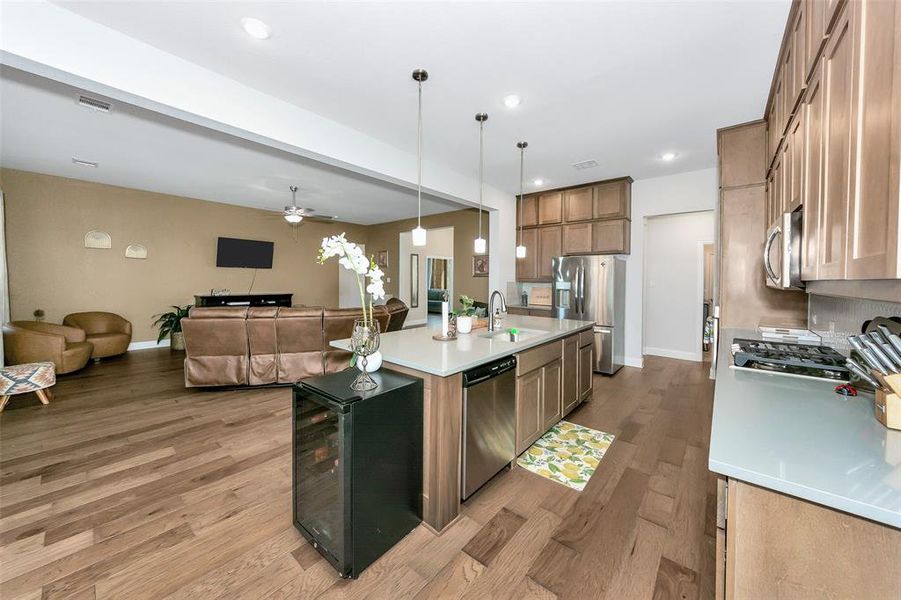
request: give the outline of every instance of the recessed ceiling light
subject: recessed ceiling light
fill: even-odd
[[[85,167],[96,168],[99,166],[99,163],[80,159],[73,157],[71,162],[76,165]]]
[[[512,94],[504,97],[503,101],[506,107],[510,108],[514,108],[520,105],[522,99],[518,95]]]
[[[677,154],[673,152],[666,152],[660,155],[660,159],[664,161],[665,162],[669,162],[674,160],[677,156]]]
[[[240,23],[245,32],[253,38],[262,40],[270,38],[271,33],[271,28],[265,23],[258,19],[250,17],[246,17],[241,19]]]
[[[540,186],[544,184],[544,180],[540,178],[537,178],[533,180],[533,185],[538,186]]]

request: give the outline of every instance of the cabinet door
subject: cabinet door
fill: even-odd
[[[526,229],[521,232],[521,242],[526,248],[526,257],[516,259],[516,278],[520,281],[527,281],[536,280],[538,277],[537,264],[538,266],[538,240],[537,229]]]
[[[568,190],[564,191],[565,219],[568,222],[575,222],[589,220],[593,219],[594,207],[593,198],[594,194],[594,190],[590,187]]]
[[[548,280],[553,279],[552,259],[562,255],[562,226],[556,226],[552,227],[538,228],[538,278]]]
[[[786,162],[790,165],[786,172],[786,194],[783,205],[784,212],[790,212],[801,206],[804,200],[803,196],[804,192],[803,186],[804,174],[803,154],[804,146],[804,125],[805,121],[803,111],[805,107],[801,106],[789,127],[787,135],[788,146],[786,152]]]
[[[795,12],[788,31],[791,54],[789,58],[792,71],[792,83],[790,103],[792,110],[799,102],[806,83],[806,76],[808,72],[805,68],[807,59],[807,5],[802,1],[797,3]]]
[[[564,339],[563,344],[563,358],[562,362],[563,370],[562,401],[563,406],[562,415],[564,417],[577,406],[581,398],[579,391],[579,335],[574,335]]]
[[[622,180],[595,186],[594,201],[594,219],[603,219],[629,218],[631,213],[631,203],[630,192],[631,186],[628,180]]]
[[[541,427],[542,423],[541,418],[543,385],[542,376],[543,370],[539,368],[517,378],[516,405],[516,449],[517,455],[526,450],[542,433]]]
[[[563,254],[587,254],[592,252],[592,223],[579,223],[577,224],[568,224],[563,226]]]
[[[775,106],[775,99],[772,99],[767,114],[766,118],[767,124],[767,145],[766,168],[770,169],[774,161],[781,137],[781,132],[778,131],[777,114]]]
[[[821,78],[822,68],[817,68],[812,75],[805,95],[803,107],[803,116],[805,123],[803,162],[804,162],[803,193],[804,212],[802,222],[803,231],[802,240],[802,280],[818,280],[817,265],[817,243],[819,235],[820,206],[821,202],[823,139],[822,135],[823,101]]]
[[[580,400],[586,401],[591,399],[593,391],[593,374],[594,350],[593,344],[584,346],[579,349],[579,364],[578,391]]]
[[[517,226],[521,225],[526,227],[538,225],[538,196],[534,195],[529,196],[524,196],[521,201],[521,207],[517,207]]]
[[[781,61],[777,65],[777,72],[773,92],[773,102],[774,106],[773,117],[774,132],[777,140],[781,138],[784,132],[786,124],[784,110],[784,92],[783,94],[784,73]]]
[[[805,42],[806,46],[805,55],[805,63],[804,70],[805,76],[810,75],[815,67],[825,36],[826,22],[826,7],[823,0],[803,0],[802,3],[806,12],[806,29]]]
[[[787,127],[788,123],[793,113],[796,98],[795,67],[795,49],[793,43],[793,38],[789,32],[781,59],[780,68],[782,75],[782,91],[781,100],[783,105],[782,112],[782,124],[783,132]]]
[[[855,52],[852,108],[853,122],[857,124],[856,138],[852,142],[851,186],[845,278],[850,279],[898,278],[899,210],[899,150],[901,146],[901,18],[900,1],[863,0],[849,4]]]
[[[542,383],[543,387],[542,396],[542,433],[548,430],[562,418],[562,361],[560,358],[550,363],[543,367]]]
[[[592,226],[592,251],[596,253],[615,254],[628,254],[630,251],[630,221],[626,219],[593,222]]]
[[[836,29],[834,22],[838,10],[842,5],[844,0],[825,0],[825,15],[824,22],[826,26],[826,33],[830,34]]]
[[[839,17],[824,51],[822,80],[825,112],[823,121],[824,127],[823,186],[821,198],[820,227],[817,255],[817,270],[819,279],[842,279],[845,273],[845,255],[848,227],[848,213],[851,178],[850,170],[854,127],[851,108],[852,98],[852,35],[849,17],[849,12],[846,8]]]
[[[563,196],[562,192],[550,192],[548,193],[542,193],[538,198],[538,225],[561,223],[563,214]]]
[[[791,197],[792,183],[794,179],[792,156],[792,140],[791,135],[787,134],[782,146],[780,163],[782,167],[781,180],[780,204],[778,207],[778,213],[787,212],[792,199]]]
[[[784,171],[783,166],[784,148],[780,147],[777,157],[772,169],[769,181],[766,212],[766,229],[777,223],[782,210],[784,186]]]

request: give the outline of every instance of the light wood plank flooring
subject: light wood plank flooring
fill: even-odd
[[[439,537],[420,526],[355,581],[342,581],[291,526],[289,388],[224,391],[185,390],[180,356],[165,350],[147,350],[92,366],[75,375],[59,377],[53,404],[42,408],[34,397],[14,397],[0,417],[0,595],[3,599],[208,598],[398,599],[403,598],[562,598],[713,598],[715,481],[706,469],[712,396],[706,365],[649,357],[644,370],[625,368],[613,378],[596,377],[594,399],[571,414],[571,421],[616,434],[617,438],[582,494],[519,469],[503,472],[464,505],[463,516]]]

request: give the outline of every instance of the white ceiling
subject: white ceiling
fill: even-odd
[[[486,180],[502,190],[515,191],[519,185],[515,141],[527,139],[526,178],[543,177],[548,188],[625,175],[639,179],[715,166],[715,128],[760,118],[790,0],[659,2],[628,1],[608,2],[258,2],[82,1],[57,4],[125,34],[410,152],[415,151],[415,84],[409,76],[413,68],[426,67],[432,76],[424,87],[426,156],[466,175],[475,176],[477,165],[477,126],[472,116],[480,110],[490,113],[486,128]],[[240,17],[259,17],[273,28],[270,40],[250,39],[239,26]],[[512,92],[523,97],[520,108],[505,109],[501,99]],[[570,163],[596,159],[599,167],[577,172]],[[657,157],[666,150],[679,154],[673,163],[664,163]]]
[[[314,208],[320,215],[336,215],[343,221],[370,225],[415,216],[416,196],[410,190],[213,131],[123,103],[114,102],[111,113],[102,113],[77,105],[78,89],[4,66],[0,70],[0,165],[5,167],[208,200],[281,211],[291,200],[289,185],[298,184],[298,206]],[[460,205],[445,200],[423,197],[423,214],[431,214],[460,209]],[[99,163],[98,169],[72,164],[72,157]]]

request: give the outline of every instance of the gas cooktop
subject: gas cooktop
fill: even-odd
[[[768,340],[758,340],[735,338],[732,344],[733,363],[735,368],[822,379],[849,381],[849,372],[845,364],[845,357],[829,346],[797,344]]]

